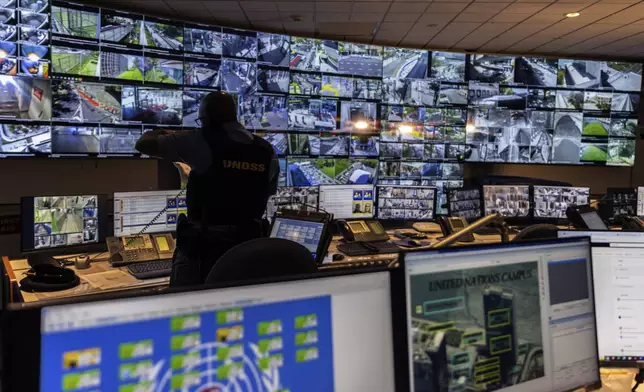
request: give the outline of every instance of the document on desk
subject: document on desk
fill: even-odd
[[[126,287],[138,283],[137,279],[129,273],[119,270],[114,270],[110,271],[86,275],[83,275],[81,278],[89,283],[93,288],[104,290]]]

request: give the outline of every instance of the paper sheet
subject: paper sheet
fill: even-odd
[[[91,274],[82,276],[81,278],[89,283],[92,287],[103,290],[118,288],[123,288],[137,283],[137,280],[130,274],[120,270],[111,270],[113,271]]]

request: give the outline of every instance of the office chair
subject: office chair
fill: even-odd
[[[252,280],[257,280],[287,276],[311,274],[317,272],[317,265],[311,252],[301,244],[285,239],[263,237],[251,240],[238,245],[228,251],[215,263],[206,280],[205,284],[238,282]]]
[[[558,238],[558,233],[559,229],[557,226],[550,224],[535,224],[527,227],[519,232],[514,238],[511,242],[516,242],[536,240],[550,239],[554,239]]]

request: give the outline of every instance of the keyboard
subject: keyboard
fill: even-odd
[[[356,242],[350,243],[344,243],[337,246],[338,250],[345,254],[349,256],[360,256],[372,254],[378,254],[397,253],[401,251],[400,247],[394,243],[386,242],[372,243],[368,243],[366,246],[364,243]]]
[[[142,262],[129,265],[127,268],[130,274],[131,274],[138,279],[144,280],[169,276],[171,275],[172,265],[172,260],[154,260],[156,261]]]

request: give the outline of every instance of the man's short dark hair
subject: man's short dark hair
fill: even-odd
[[[199,118],[205,128],[223,124],[229,122],[237,121],[237,105],[234,96],[228,93],[219,91],[210,93],[203,98],[200,104],[199,113]]]

